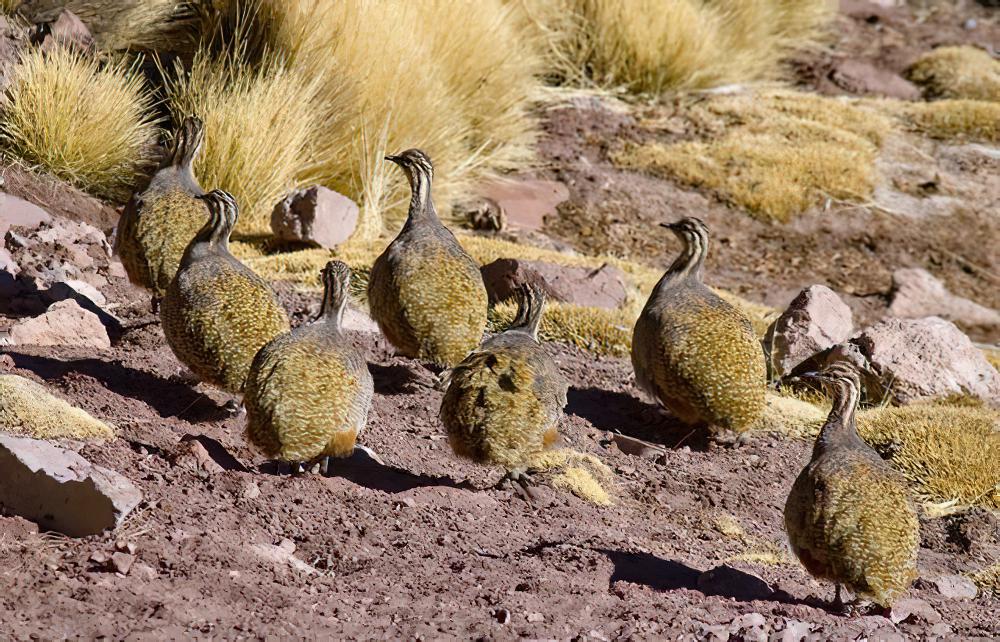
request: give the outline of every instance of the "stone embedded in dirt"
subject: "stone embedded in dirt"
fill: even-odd
[[[3,167],[3,190],[7,193],[33,203],[59,219],[85,223],[96,228],[103,233],[110,234],[120,218],[120,212],[114,205],[101,200],[70,184],[40,170],[32,170],[16,165]]]
[[[812,633],[813,624],[807,622],[789,619],[785,623],[784,627],[775,631],[770,638],[770,642],[800,642],[808,638]]]
[[[100,349],[109,349],[111,345],[107,330],[97,315],[83,308],[74,300],[68,299],[51,305],[45,313],[37,317],[21,320],[10,329],[9,340],[13,345],[62,346],[85,347]]]
[[[34,204],[12,195],[0,192],[0,237],[4,236],[13,227],[21,228],[19,232],[28,232],[36,229],[43,223],[48,223],[53,219],[46,211]]]
[[[903,598],[893,604],[890,618],[892,622],[897,624],[902,622],[934,624],[942,621],[942,616],[925,601],[918,598]]]
[[[57,531],[73,537],[82,537],[100,533],[118,526],[142,500],[142,494],[128,479],[113,471],[92,464],[77,453],[45,441],[0,434],[0,506],[6,511],[36,522],[44,529]]]
[[[148,565],[140,562],[133,565],[131,569],[130,576],[146,581],[151,581],[157,578],[157,573],[155,569]]]
[[[696,588],[707,595],[717,595],[725,597],[731,597],[739,601],[747,601],[768,599],[775,593],[765,580],[755,575],[725,564],[703,572],[699,575]]]
[[[354,231],[358,221],[359,211],[358,205],[349,198],[323,186],[314,186],[306,189],[294,191],[276,205],[272,211],[271,222],[272,231],[278,239],[304,243],[321,248],[332,249],[347,240]]]
[[[113,571],[127,576],[135,561],[135,556],[127,553],[120,552],[116,552],[111,555],[110,566]]]
[[[946,598],[955,599],[974,599],[978,594],[978,589],[975,583],[966,577],[958,575],[942,575],[932,581],[940,594]]]
[[[822,351],[847,340],[853,329],[853,317],[850,309],[833,290],[823,285],[814,285],[802,290],[769,328],[763,343],[770,351],[772,368],[775,376],[781,377],[789,373],[802,362]]]
[[[255,544],[249,549],[263,559],[270,561],[280,567],[287,566],[308,575],[317,574],[317,569],[294,556],[294,544],[293,542],[289,552],[287,545]],[[284,544],[285,540],[281,542]]]
[[[491,611],[491,614],[494,618],[499,624],[504,625],[508,624],[511,620],[511,614],[509,610],[505,608],[496,608]]]
[[[919,100],[921,96],[920,90],[912,83],[893,71],[878,67],[867,61],[849,58],[837,62],[834,68],[830,73],[830,80],[839,87],[848,92],[861,95],[877,95],[904,100]]]
[[[869,400],[877,404],[888,398],[900,405],[923,399],[941,398],[953,395],[970,395],[991,404],[1000,404],[1000,374],[989,364],[984,355],[953,323],[937,317],[921,319],[887,319],[865,329],[846,343],[836,346],[828,355],[828,362],[847,357],[863,360],[862,374]]]
[[[620,270],[608,264],[595,269],[584,267],[571,267],[540,261],[532,261],[508,258],[502,258],[482,267],[481,271],[490,302],[495,303],[512,297],[521,284],[531,284],[543,287],[549,297],[558,301],[583,306],[614,309],[623,306],[627,296],[625,276]]]
[[[622,434],[616,433],[613,436],[613,442],[618,449],[625,454],[640,457],[646,459],[654,460],[663,455],[667,450],[662,446],[648,442]]]
[[[88,51],[94,47],[94,40],[89,29],[75,14],[68,10],[62,10],[56,20],[43,27],[47,32],[41,44],[42,51],[49,51],[58,46],[65,46],[83,51]]]
[[[943,283],[924,269],[916,268],[897,269],[892,276],[892,298],[888,311],[890,315],[902,318],[920,318],[930,316],[936,316],[968,326],[1000,327],[1000,312],[953,294],[947,290]]]
[[[174,459],[174,465],[181,467],[212,474],[222,473],[225,469],[213,459],[206,448],[198,440],[190,440],[188,441],[182,441],[179,447],[180,452]]]
[[[489,181],[482,185],[479,191],[481,195],[497,204],[505,221],[512,227],[539,231],[544,225],[545,216],[555,215],[557,206],[569,198],[569,191],[566,185],[556,181],[531,179],[514,179],[504,178]]]
[[[545,619],[543,614],[538,612],[530,612],[526,614],[526,619],[528,623],[539,623],[544,622]]]

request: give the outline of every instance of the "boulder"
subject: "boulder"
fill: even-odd
[[[483,198],[495,203],[501,213],[500,215],[510,226],[531,230],[539,230],[543,227],[545,217],[556,214],[557,206],[568,199],[570,195],[566,185],[556,181],[529,179],[509,179],[505,178],[485,182],[479,191]]]
[[[499,259],[481,268],[482,274],[491,304],[512,297],[519,286],[526,283],[540,285],[551,299],[582,306],[616,309],[625,303],[627,294],[625,277],[620,270],[606,263],[597,269],[585,267],[573,267],[540,261],[529,261],[517,259]]]
[[[973,581],[966,577],[958,575],[942,575],[935,579],[933,582],[939,592],[943,597],[951,599],[973,599],[977,597],[978,593],[978,589],[976,585]]]
[[[862,95],[877,95],[904,100],[919,100],[921,96],[920,90],[912,83],[893,71],[875,66],[869,62],[862,60],[847,58],[838,62],[830,74],[830,79],[839,87],[851,93]]]
[[[847,340],[853,329],[853,317],[850,309],[833,290],[823,285],[813,285],[801,291],[769,328],[764,339],[765,348],[769,350],[772,370],[776,377],[781,377],[789,373],[798,365],[822,351]]]
[[[969,395],[995,405],[1000,404],[1000,375],[989,363],[982,352],[952,323],[936,316],[920,319],[887,319],[865,329],[845,343],[835,347],[826,358],[826,363],[842,359],[850,360],[861,367],[869,400],[877,404],[889,399],[898,404],[906,404],[917,400],[939,398],[955,395]]]
[[[34,204],[18,197],[0,191],[0,237],[5,236],[11,227],[18,227],[28,231],[37,229],[41,223],[47,223],[51,221],[51,217],[45,210]]]
[[[10,329],[9,340],[13,345],[56,345],[107,349],[111,347],[109,335],[99,316],[83,308],[75,300],[67,299],[52,304],[45,313],[40,316],[21,320]]]
[[[0,505],[6,511],[36,522],[44,529],[57,531],[73,537],[82,537],[97,534],[117,527],[142,500],[141,492],[126,478],[115,472],[92,464],[77,453],[44,441],[0,434]]]
[[[44,25],[40,28],[45,35],[40,47],[44,51],[48,51],[58,46],[64,46],[83,51],[90,51],[94,46],[94,39],[89,29],[78,16],[68,10],[62,10],[54,21]]]
[[[924,269],[916,268],[897,269],[892,276],[892,298],[888,311],[890,315],[902,318],[921,318],[929,316],[936,316],[968,326],[993,327],[1000,327],[1000,312],[949,292],[943,283]]]
[[[347,240],[353,233],[357,224],[359,213],[358,205],[349,198],[322,186],[315,186],[293,192],[275,206],[272,212],[271,221],[272,232],[280,240],[299,242],[322,248],[331,249]]]

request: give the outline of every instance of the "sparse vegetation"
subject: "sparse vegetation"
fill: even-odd
[[[607,506],[613,504],[613,497],[609,489],[613,483],[614,475],[609,467],[595,456],[569,449],[559,448],[545,451],[536,456],[529,464],[530,468],[542,471],[549,477],[549,481],[554,488],[565,490],[588,502],[602,506]]]
[[[966,99],[999,102],[1000,98],[1000,62],[993,58],[987,51],[971,46],[955,46],[938,48],[920,57],[907,71],[908,78],[923,89],[924,96],[929,99]]]
[[[758,217],[784,222],[829,197],[852,201],[864,200],[871,195],[875,183],[874,164],[882,141],[892,124],[883,116],[846,101],[787,91],[767,91],[714,96],[680,110],[697,138],[672,144],[650,143],[626,149],[612,157],[618,164],[671,177],[694,186],[706,188]]]
[[[819,30],[832,16],[832,4],[826,0],[677,0],[670,2],[643,0],[624,2],[617,0],[532,0],[523,5],[528,20],[547,38],[550,54],[550,64],[564,83],[572,85],[594,85],[605,88],[623,87],[633,92],[656,93],[674,89],[699,89],[727,83],[744,82],[777,76],[781,59],[793,48],[815,40]]]
[[[106,440],[115,439],[114,429],[79,409],[52,395],[41,385],[16,375],[0,375],[0,426],[5,432],[40,439],[63,439]]]
[[[1000,563],[998,563],[983,569],[980,571],[971,575],[970,578],[974,582],[981,592],[992,598],[1000,598]]]
[[[125,200],[145,162],[149,147],[155,140],[158,130],[151,112],[152,101],[144,88],[142,79],[134,68],[115,63],[104,65],[96,60],[58,46],[48,53],[33,49],[22,55],[12,71],[11,85],[0,105],[0,143],[4,153],[31,165],[40,166],[58,177],[99,196]]]

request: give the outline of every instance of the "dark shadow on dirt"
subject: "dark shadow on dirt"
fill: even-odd
[[[410,367],[398,364],[386,365],[369,362],[368,366],[374,380],[375,392],[381,395],[389,395],[412,394],[419,388],[426,385],[432,376],[429,371],[425,381],[418,374],[417,368],[421,368],[418,363]]]
[[[684,589],[697,590],[698,579],[701,573],[696,569],[679,562],[663,559],[647,553],[632,553],[603,549],[600,552],[608,556],[614,565],[614,570],[609,581],[609,587],[618,582],[626,582],[643,585],[661,591],[668,591]]]
[[[692,428],[669,416],[658,406],[644,402],[629,394],[596,388],[581,388],[571,387],[568,392],[567,413],[582,417],[601,430],[621,433],[631,437],[670,448],[688,446],[693,450],[706,450],[708,446],[707,431]]]
[[[11,351],[7,353],[14,359],[16,367],[28,370],[45,380],[59,379],[71,374],[78,374],[94,378],[111,391],[117,394],[144,402],[153,408],[163,417],[178,417],[192,422],[224,420],[231,415],[226,408],[194,389],[190,385],[125,366],[116,362],[97,359],[80,359],[62,360],[20,353]]]

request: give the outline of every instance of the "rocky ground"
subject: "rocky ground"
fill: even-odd
[[[125,476],[142,492],[143,500],[116,531],[77,539],[42,530],[19,516],[0,516],[0,627],[9,637],[146,639],[295,637],[443,639],[816,639],[994,638],[1000,636],[1000,601],[977,590],[966,577],[1000,561],[1000,515],[980,508],[921,521],[920,579],[889,616],[844,617],[828,609],[833,587],[811,579],[787,551],[781,513],[792,480],[809,458],[811,443],[760,433],[738,449],[716,448],[641,400],[627,359],[599,356],[561,344],[545,346],[571,384],[560,446],[598,457],[610,468],[611,505],[596,505],[542,480],[533,503],[496,484],[502,473],[454,458],[436,416],[442,393],[422,384],[416,363],[394,355],[384,340],[357,316],[351,338],[368,353],[377,391],[368,427],[360,439],[382,462],[359,453],[326,476],[283,474],[249,447],[243,436],[244,418],[227,410],[228,396],[189,381],[167,347],[145,293],[128,285],[102,238],[65,221],[68,215],[109,231],[114,209],[63,186],[36,183],[9,169],[6,189],[46,208],[51,220],[12,229],[0,258],[35,276],[17,286],[0,278],[0,335],[9,339],[18,324],[58,305],[58,324],[31,328],[31,335],[63,346],[0,346],[0,374],[22,375],[117,428],[119,438],[109,443],[68,443],[89,461]],[[548,113],[541,149],[547,167],[537,175],[565,183],[568,197],[527,240],[589,253],[612,253],[662,267],[677,247],[655,223],[693,213],[706,219],[717,239],[707,269],[711,283],[780,309],[810,283],[827,283],[851,305],[858,325],[880,318],[895,304],[900,268],[924,268],[951,291],[946,302],[962,327],[983,344],[1000,340],[1000,327],[986,314],[1000,307],[997,284],[998,160],[946,144],[932,150],[934,168],[964,200],[951,215],[908,217],[873,207],[809,212],[786,226],[760,222],[696,189],[614,167],[607,154],[616,143],[645,135],[632,116],[579,101]],[[836,43],[797,62],[801,84],[826,93],[876,94],[877,87],[842,80],[851,72],[898,74],[913,56],[943,42],[998,42],[994,11],[966,2],[960,10],[925,15],[912,8],[887,9],[845,2]],[[317,297],[276,281],[275,288],[297,324],[316,312]]]

